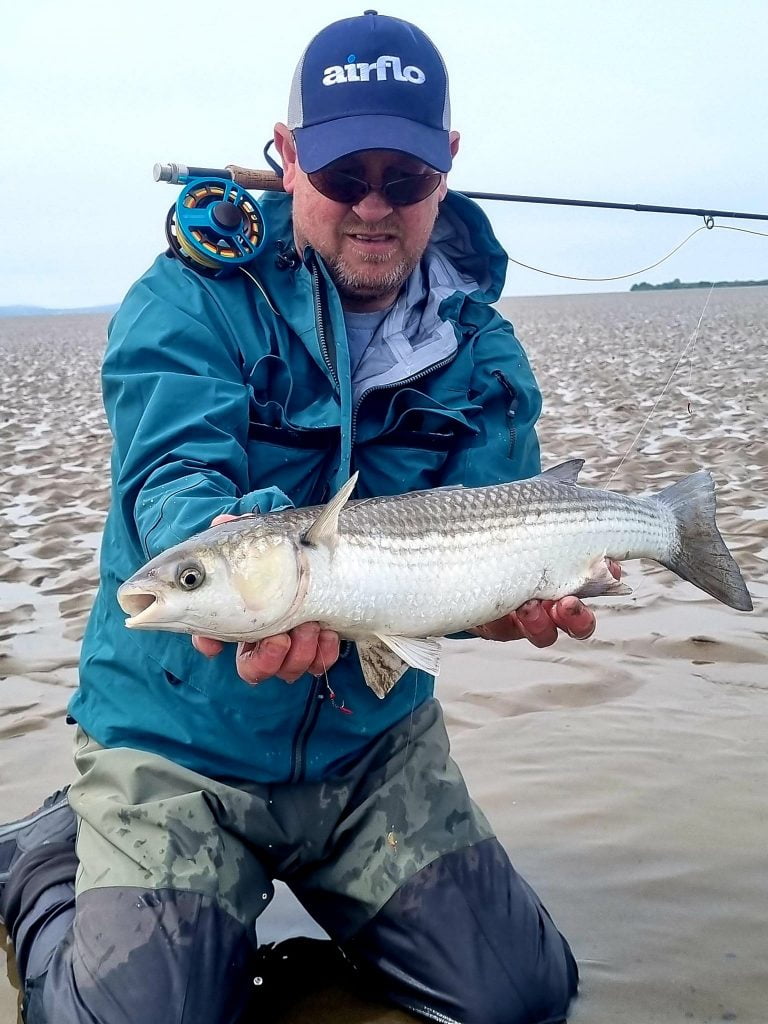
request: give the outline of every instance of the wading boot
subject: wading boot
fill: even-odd
[[[14,866],[24,854],[52,844],[71,844],[73,852],[76,834],[76,819],[68,801],[68,786],[48,797],[40,808],[31,814],[14,822],[0,826],[0,920],[4,919],[4,902],[5,888]]]

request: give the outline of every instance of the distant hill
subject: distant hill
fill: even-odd
[[[672,281],[654,285],[647,282],[636,283],[631,286],[630,291],[666,290],[679,289],[735,287],[768,286],[768,280],[749,280],[717,281],[681,282],[679,278]]]
[[[116,312],[119,304],[110,304],[101,306],[70,308],[52,308],[22,305],[8,306],[0,306],[0,317],[45,316],[94,314],[104,314]]]

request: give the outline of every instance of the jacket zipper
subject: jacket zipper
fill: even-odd
[[[502,371],[498,370],[493,370],[492,374],[499,382],[507,395],[508,399],[508,403],[506,415],[507,419],[509,439],[509,445],[508,458],[513,458],[516,441],[516,425],[515,420],[518,401],[518,396],[517,391]]]
[[[292,751],[290,776],[288,782],[293,783],[301,781],[304,774],[306,749],[310,735],[314,728],[322,703],[324,695],[321,691],[323,681],[322,677],[315,677],[309,692],[301,722],[294,736]]]
[[[327,342],[320,290],[319,274],[316,259],[313,259],[311,269],[312,286],[315,320],[321,352],[337,388],[340,389],[340,384],[336,369],[331,359]]]
[[[351,426],[351,440],[353,445],[355,441],[359,409],[364,399],[374,392],[384,391],[410,384],[427,376],[431,373],[443,368],[455,360],[458,354],[458,349],[452,355],[422,370],[410,377],[383,385],[374,386],[363,392],[354,407]]]
[[[445,1016],[441,1012],[422,1004],[417,1005],[415,1004],[403,1003],[402,1005],[416,1016],[422,1016],[439,1024],[460,1024],[460,1022],[454,1018]]]
[[[324,315],[320,294],[319,273],[316,259],[313,259],[311,269],[314,309],[318,337],[322,354],[337,387],[340,387],[339,380],[329,352],[325,330]],[[419,380],[453,362],[458,354],[458,346],[456,351],[450,356],[422,370],[410,377],[384,385],[375,386],[370,388],[361,395],[354,407],[351,426],[351,444],[355,442],[358,413],[361,403],[367,396],[376,391],[383,391],[409,384]]]
[[[306,750],[310,736],[315,726],[324,697],[321,677],[315,677],[309,692],[302,717],[293,739],[289,783],[300,782],[304,775]],[[319,273],[316,259],[312,258],[310,269],[316,329],[322,355],[337,388],[340,392],[340,384],[336,369],[331,358],[327,340],[320,288]]]

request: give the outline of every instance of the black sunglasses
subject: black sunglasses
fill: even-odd
[[[371,192],[379,190],[392,207],[418,204],[430,196],[439,186],[442,176],[441,172],[436,171],[424,174],[415,174],[385,182],[377,187],[367,181],[337,170],[329,169],[322,169],[307,175],[310,182],[317,191],[332,201],[349,205],[357,205]]]

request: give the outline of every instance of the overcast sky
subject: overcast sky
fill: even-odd
[[[284,120],[292,72],[308,38],[329,21],[361,13],[366,5],[332,0],[259,5],[195,0],[134,0],[129,4],[74,0],[28,0],[4,6],[0,31],[0,179],[3,243],[0,249],[0,305],[23,303],[64,307],[115,302],[164,246],[163,223],[175,189],[151,180],[154,161],[262,166],[261,150],[276,120]],[[501,0],[392,2],[379,12],[416,19],[444,54],[451,80],[453,126],[462,132],[462,149],[450,179],[453,188],[768,212],[768,0]],[[493,203],[485,205],[510,256],[539,267],[576,276],[607,276],[641,268],[663,255],[701,222],[691,218]],[[643,276],[646,280],[768,278],[768,238],[717,230],[699,234],[675,258]],[[578,285],[510,266],[506,289],[509,295],[627,289],[632,282]],[[768,232],[768,222],[728,222]]]

